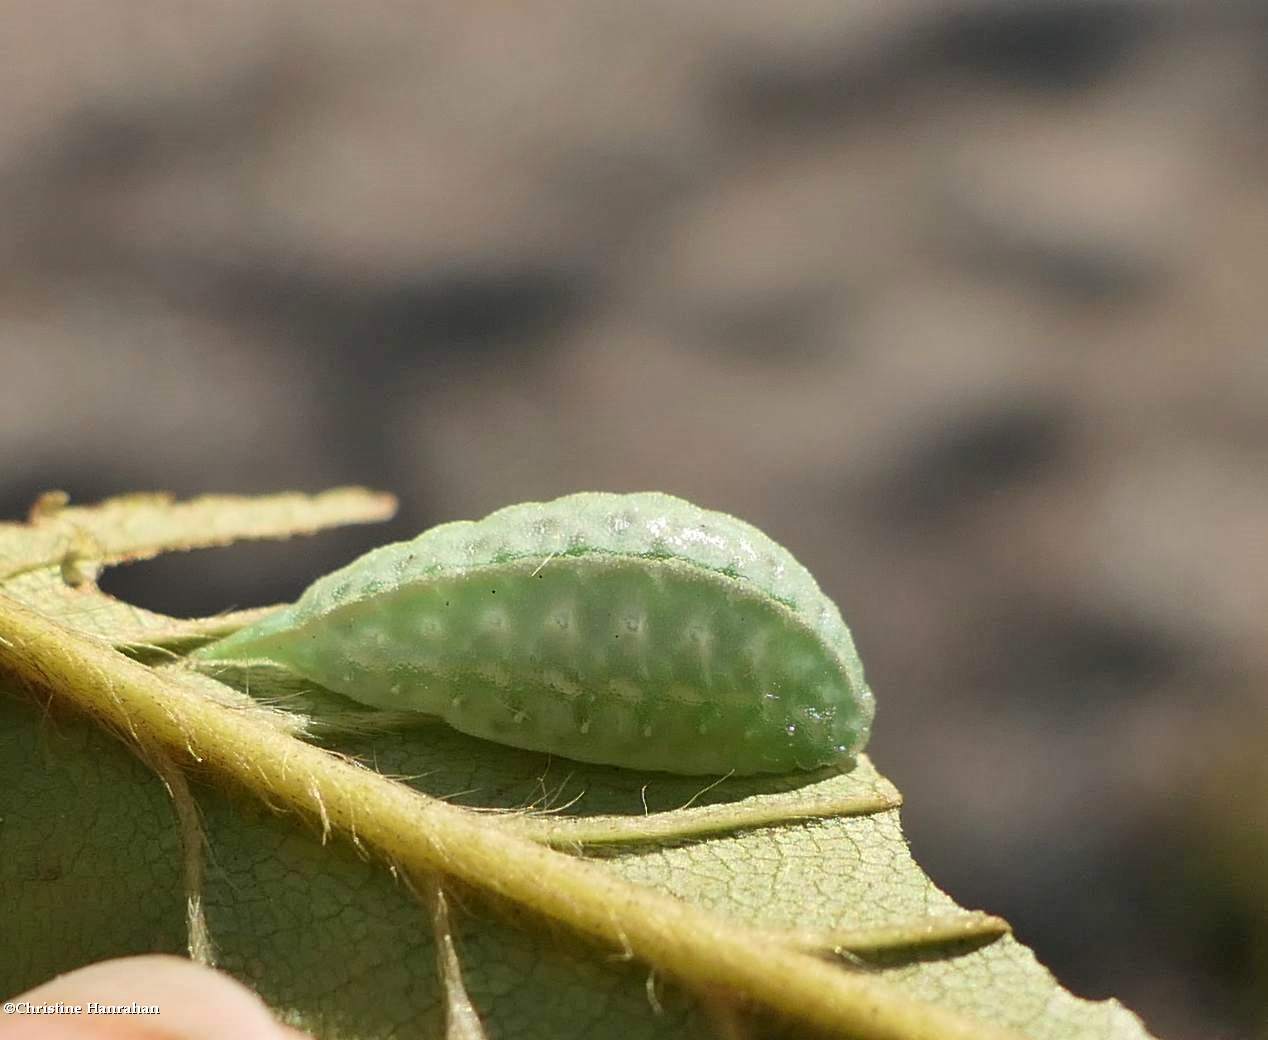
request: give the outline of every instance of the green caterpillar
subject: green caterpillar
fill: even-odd
[[[852,640],[837,607],[789,552],[747,523],[661,493],[580,493],[547,502],[512,505],[476,522],[453,522],[370,552],[310,586],[296,603],[195,653],[200,662],[269,661],[368,705],[436,714],[458,730],[501,743],[596,763],[685,774],[791,772],[849,760],[867,741],[875,705]]]

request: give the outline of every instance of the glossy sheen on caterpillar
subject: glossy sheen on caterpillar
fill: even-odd
[[[789,552],[743,521],[662,493],[580,493],[549,502],[512,505],[476,522],[444,523],[411,540],[379,548],[312,584],[295,604],[196,653],[201,661],[270,661],[368,705],[433,713],[460,731],[497,742],[597,763],[686,774],[789,772],[847,760],[866,744],[875,707],[851,638],[836,606]]]

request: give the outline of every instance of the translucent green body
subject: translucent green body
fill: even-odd
[[[312,585],[295,605],[198,653],[206,660],[269,660],[366,704],[434,713],[461,731],[506,744],[617,766],[695,774],[785,772],[847,759],[866,743],[874,707],[853,644],[836,607],[786,551],[748,524],[662,494],[609,495],[593,493],[506,508],[481,521],[442,525],[412,540],[378,549]]]

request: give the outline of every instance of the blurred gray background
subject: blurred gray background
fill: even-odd
[[[1119,995],[1166,1038],[1268,1036],[1268,293],[1268,9],[1262,4],[1085,0],[852,0],[325,4],[259,0],[164,6],[107,0],[6,3],[0,39],[0,432],[3,515],[17,518],[41,489],[63,487],[79,502],[130,489],[257,492],[358,482],[399,493],[402,514],[388,527],[159,561],[112,573],[107,587],[155,608],[194,614],[294,597],[307,581],[373,544],[510,503],[582,489],[664,489],[751,520],[795,551],[844,608],[879,698],[873,757],[907,794],[906,829],[919,861],[963,904],[1003,913],[1065,984],[1084,996]]]

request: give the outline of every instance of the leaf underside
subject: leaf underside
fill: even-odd
[[[503,893],[497,876],[460,882],[440,865],[429,879],[403,867],[396,849],[380,847],[339,823],[298,814],[283,798],[177,760],[179,748],[137,750],[62,690],[39,683],[17,666],[18,646],[0,671],[0,911],[0,993],[13,994],[52,975],[104,957],[156,951],[196,950],[256,989],[285,1019],[321,1037],[511,1036],[529,1038],[808,1035],[786,1013],[721,980],[708,985],[665,971],[655,956],[631,956]],[[1139,1019],[1113,1001],[1087,1002],[1065,993],[998,919],[961,910],[913,863],[900,830],[897,792],[864,755],[849,772],[713,781],[584,765],[469,738],[431,720],[379,714],[268,669],[227,670],[213,677],[194,675],[179,662],[180,652],[246,622],[242,614],[189,622],[144,611],[100,593],[94,576],[107,563],[247,537],[277,537],[385,515],[390,499],[349,488],[323,496],[209,497],[184,503],[143,495],[75,509],[47,497],[27,524],[0,524],[0,592],[62,627],[138,657],[174,691],[196,692],[289,741],[319,745],[448,804],[478,810],[477,826],[592,862],[631,891],[670,895],[753,937],[749,955],[759,966],[772,948],[808,951],[851,979],[875,980],[886,999],[960,1016],[969,1035],[997,1028],[1032,1038],[1146,1037]]]

